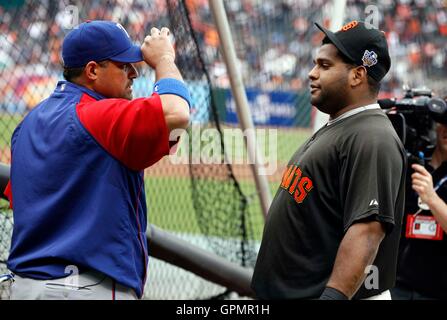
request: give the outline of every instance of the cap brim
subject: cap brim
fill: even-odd
[[[141,49],[140,47],[136,45],[132,45],[130,48],[119,54],[111,57],[109,59],[113,61],[127,63],[132,63],[139,62],[144,60],[142,54]]]
[[[348,58],[353,62],[356,63],[355,59],[350,55],[348,51],[337,38],[335,34],[329,30],[320,25],[319,23],[315,22],[315,25],[327,36],[329,40],[342,54]]]

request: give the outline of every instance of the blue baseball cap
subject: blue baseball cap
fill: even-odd
[[[120,24],[115,22],[95,20],[84,22],[68,33],[63,42],[62,49],[62,56],[64,67],[71,68],[84,67],[89,61],[96,61],[111,60],[119,62],[130,63],[138,62],[143,60],[143,58],[140,46],[134,45],[124,27]]]

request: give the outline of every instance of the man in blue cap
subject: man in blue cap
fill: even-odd
[[[133,44],[124,28],[118,23],[107,21],[88,21],[78,26],[65,37],[62,49],[65,81],[60,81],[52,94],[36,106],[17,127],[12,136],[12,149],[11,179],[5,192],[11,203],[14,215],[14,227],[8,267],[15,276],[11,288],[11,299],[137,299],[142,297],[146,278],[148,254],[145,232],[147,220],[143,170],[152,165],[170,152],[169,131],[188,127],[190,98],[189,93],[175,64],[175,52],[169,38],[169,30],[153,28],[141,47]],[[155,70],[156,80],[152,96],[132,100],[132,82],[139,75],[133,63],[144,62]]]

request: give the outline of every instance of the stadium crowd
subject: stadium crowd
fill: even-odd
[[[321,40],[321,34],[313,25],[312,21],[324,21],[329,27],[329,19],[322,19],[322,14],[326,17],[330,17],[331,7],[323,0],[308,1],[262,1],[254,5],[255,1],[229,1],[227,5],[228,14],[237,39],[236,43],[246,76],[246,81],[249,85],[271,89],[281,87],[294,90],[300,89],[306,86],[307,74],[314,52]],[[437,86],[437,90],[446,90],[445,76],[447,69],[447,1],[420,0],[414,1],[408,0],[390,1],[381,1],[378,12],[379,28],[386,31],[393,63],[391,72],[384,80],[383,89],[391,95],[399,94],[403,84],[414,86],[430,85]],[[369,12],[365,11],[368,5],[368,0],[348,0],[345,20],[367,20]],[[218,82],[226,84],[224,70],[216,52],[214,65],[221,67],[215,75],[223,78]],[[203,20],[210,16],[206,1],[202,1],[198,16]],[[214,31],[203,31],[203,38],[207,47],[216,47],[214,38],[207,34]]]
[[[89,19],[107,19],[119,21],[127,28],[131,38],[141,41],[151,26],[169,25],[166,0],[134,0],[88,1],[84,0],[72,1],[65,0],[51,1],[16,0],[0,4],[0,73],[9,75],[0,77],[0,88],[3,93],[3,100],[17,107],[21,104],[32,105],[47,93],[45,88],[50,86],[34,86],[33,92],[29,94],[26,83],[31,80],[38,83],[49,76],[58,77],[62,69],[49,67],[61,64],[60,55],[61,40],[73,21],[73,16],[68,13],[69,5],[74,5],[79,12],[79,22]],[[321,0],[284,1],[264,0],[229,0],[225,3],[244,77],[247,86],[268,90],[298,90],[307,89],[307,74],[312,62],[312,56],[321,40],[321,33],[313,26],[312,21],[323,21],[328,27],[331,10],[329,1]],[[380,28],[386,30],[393,62],[391,72],[384,80],[383,91],[385,95],[399,95],[403,84],[414,86],[430,85],[434,90],[446,90],[445,79],[441,79],[447,72],[447,0],[386,0],[380,2],[379,13]],[[219,40],[207,0],[187,0],[191,20],[214,84],[221,87],[228,87],[229,83],[219,49]],[[368,14],[365,10],[368,0],[347,0],[346,19],[365,20]],[[180,58],[188,53],[177,52]]]
[[[328,27],[332,8],[327,1],[322,0],[304,1],[249,1],[232,0],[225,3],[233,31],[233,35],[245,74],[245,80],[248,85],[268,89],[282,88],[296,90],[306,87],[307,74],[314,52],[321,40],[321,34],[313,25],[313,21],[324,21]],[[431,85],[430,79],[442,89],[446,88],[445,83],[441,86],[439,79],[445,75],[447,70],[447,1],[439,0],[386,0],[380,2],[378,9],[379,28],[386,31],[393,63],[392,70],[385,80],[383,90],[392,94],[398,94],[403,84],[414,86]],[[207,1],[194,1],[193,20],[207,51],[213,53],[214,75],[223,86],[228,85],[223,64],[219,58],[218,43]],[[370,12],[365,10],[370,3],[366,0],[348,0],[345,20],[366,20]]]

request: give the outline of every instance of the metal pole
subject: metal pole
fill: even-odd
[[[225,287],[236,292],[241,296],[256,297],[250,286],[253,272],[253,270],[244,268],[210,252],[188,243],[182,239],[153,225],[150,225],[146,233],[149,246],[149,252],[151,256],[169,263],[191,272],[207,280]]]
[[[346,4],[346,0],[334,0],[332,9],[330,12],[331,19],[330,21],[330,25],[329,29],[332,31],[340,29],[342,26]],[[313,132],[317,131],[325,124],[326,124],[329,118],[329,115],[321,112],[317,110],[315,117],[313,128]]]
[[[239,62],[236,56],[233,40],[224,6],[222,0],[210,0],[209,3],[215,21],[221,44],[221,49],[229,76],[233,96],[235,100],[238,117],[242,128],[246,134],[246,145],[250,164],[259,194],[262,210],[265,218],[267,216],[268,210],[272,200],[267,178],[259,164],[265,164],[256,145],[256,138],[253,123],[239,66]]]

